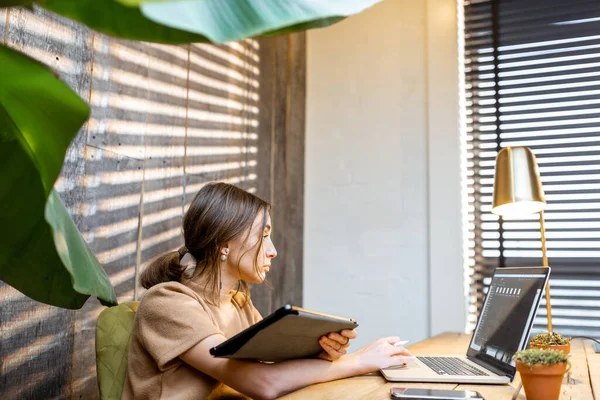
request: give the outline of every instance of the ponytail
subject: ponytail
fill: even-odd
[[[187,250],[184,246],[177,251],[171,251],[160,256],[151,262],[141,274],[140,279],[140,283],[146,290],[157,284],[172,281],[181,282],[182,277],[186,267],[182,266],[180,262]]]

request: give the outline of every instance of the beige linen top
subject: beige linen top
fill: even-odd
[[[128,371],[121,399],[206,399],[212,392],[230,391],[216,380],[184,363],[179,356],[207,337],[216,334],[221,334],[229,338],[262,319],[260,315],[249,299],[243,306],[246,297],[242,292],[228,296],[222,296],[221,301],[231,302],[235,309],[234,313],[224,312],[225,308],[212,305],[205,300],[203,287],[191,281],[183,283],[173,282],[162,283],[149,289],[142,299],[135,317],[131,340],[128,352]]]

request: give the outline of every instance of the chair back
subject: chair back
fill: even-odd
[[[139,306],[139,301],[123,302],[116,306],[105,309],[100,314],[97,321],[95,342],[96,350],[96,356],[97,378],[101,400],[114,399],[120,399],[127,373],[128,350],[135,314]]]

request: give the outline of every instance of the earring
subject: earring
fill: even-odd
[[[221,261],[225,261],[227,260],[227,256],[229,253],[229,247],[225,247],[225,254],[222,254],[221,257]]]
[[[225,250],[224,248],[225,254],[221,255],[220,259],[222,260],[220,261],[224,261],[223,262],[227,260],[227,256],[229,253],[229,248],[225,248]]]

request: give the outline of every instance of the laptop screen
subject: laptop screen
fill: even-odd
[[[546,280],[549,273],[549,268],[527,267],[529,268],[497,268],[491,281],[485,301],[468,350],[467,355],[494,367],[511,376],[515,375],[515,363],[512,359],[515,352],[526,347],[528,336],[538,308],[540,300],[544,293]]]

